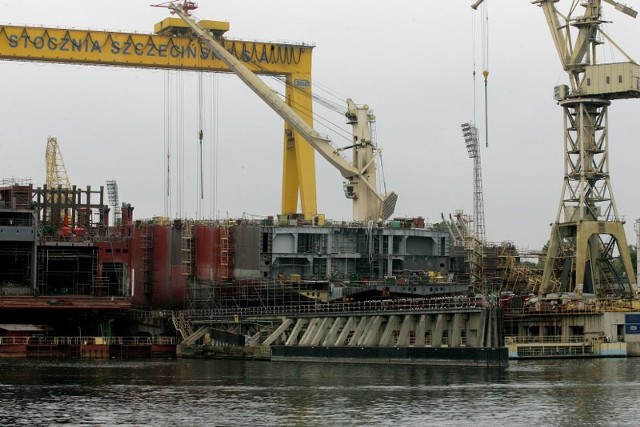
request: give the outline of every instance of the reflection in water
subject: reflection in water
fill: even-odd
[[[55,360],[0,360],[0,425],[45,425],[59,423],[74,425],[150,425],[159,426],[192,425],[258,426],[273,425],[465,425],[635,425],[640,413],[635,401],[640,387],[640,359],[513,362],[507,371],[451,367],[397,366],[224,361],[210,360]]]

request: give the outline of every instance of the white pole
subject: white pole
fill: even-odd
[[[640,246],[640,218],[639,218],[637,219],[636,219],[634,228],[636,232],[636,255],[638,250]],[[640,280],[640,257],[636,256],[637,260],[636,261],[636,288],[638,285],[638,280]]]

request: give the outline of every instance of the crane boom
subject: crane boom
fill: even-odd
[[[603,0],[607,3],[613,6],[617,10],[621,12],[626,14],[631,17],[636,18],[638,13],[636,11],[629,7],[625,5],[623,5],[613,0]]]
[[[286,121],[298,132],[326,159],[336,167],[345,178],[357,175],[358,171],[349,164],[346,159],[336,154],[336,150],[331,144],[329,139],[321,135],[310,126],[297,114],[267,85],[223,47],[211,34],[201,27],[183,11],[183,7],[172,4],[167,6],[183,19],[199,37],[203,39],[220,59],[250,88],[282,118]]]
[[[61,152],[61,150],[56,137],[49,136],[47,140],[46,153],[46,183],[49,188],[55,189],[59,187],[68,191],[71,187],[65,164]]]
[[[533,0],[532,3],[538,5],[543,11],[552,37],[563,68],[569,75],[572,94],[581,95],[605,95],[608,99],[619,98],[628,98],[631,92],[637,92],[637,90],[628,90],[628,83],[634,86],[638,67],[624,51],[602,32],[599,25],[603,22],[601,18],[602,1],[612,5],[618,10],[633,18],[637,17],[637,12],[612,0],[587,1],[580,4],[585,8],[584,15],[576,17],[572,16],[576,5],[575,2],[566,16],[560,13],[555,5],[559,0]],[[603,42],[599,36],[604,37],[627,58],[629,64],[623,72],[619,73],[620,66],[616,64],[598,64],[595,47]],[[594,73],[622,79],[619,83],[625,83],[622,91],[617,87],[612,89],[589,83],[585,84],[585,79],[592,77]],[[571,27],[577,28],[577,34],[571,35]]]
[[[345,186],[347,197],[354,199],[354,220],[362,221],[388,219],[393,213],[398,196],[393,192],[387,195],[380,194],[375,187],[375,169],[371,169],[372,158],[361,168],[355,166],[348,162],[331,143],[329,139],[321,135],[309,125],[267,85],[233,55],[226,50],[222,44],[188,15],[180,5],[170,3],[166,6],[181,18],[211,49],[233,72],[285,121],[301,135],[322,156],[340,172],[342,176],[348,180]],[[356,146],[370,144],[371,141],[357,141]],[[348,119],[356,115],[351,113],[351,100],[350,105],[350,110],[347,114]],[[363,184],[365,188],[359,188],[359,183]],[[359,138],[354,134],[354,140]]]

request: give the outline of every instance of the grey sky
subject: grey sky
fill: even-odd
[[[349,1],[239,0],[227,2],[201,0],[196,18],[230,21],[229,37],[265,41],[282,40],[315,43],[313,65],[314,81],[370,106],[377,116],[377,140],[382,149],[387,188],[400,194],[396,216],[423,216],[430,222],[439,222],[440,212],[472,211],[472,164],[463,145],[460,123],[474,119],[472,18],[471,1]],[[29,63],[3,62],[0,111],[0,177],[31,178],[37,186],[45,181],[44,153],[48,134],[57,136],[73,184],[98,186],[115,177],[119,184],[121,200],[134,204],[137,219],[163,214],[165,71]],[[519,247],[540,248],[548,239],[549,225],[556,217],[563,175],[562,112],[552,99],[554,85],[566,82],[541,10],[526,0],[489,0],[489,36],[489,149],[482,147],[487,239],[496,242],[511,240]],[[239,217],[244,213],[275,216],[280,210],[282,148],[282,121],[233,76],[218,75],[205,81],[215,81],[216,95],[207,95],[208,102],[218,102],[217,120],[207,119],[208,126],[217,128],[217,164],[206,155],[207,184],[214,167],[218,178],[215,207],[207,200],[202,215],[208,217],[212,208],[221,216]],[[150,1],[0,1],[4,24],[27,24],[60,27],[152,32],[154,24],[168,16],[168,10],[149,7]],[[640,215],[640,199],[636,195],[638,146],[637,139],[638,100],[615,101],[609,111],[611,179],[619,210],[627,221],[627,239],[634,244],[633,220]],[[194,217],[197,211],[196,190],[197,87],[195,74],[184,73],[185,143],[192,146],[185,148],[185,216]],[[343,197],[340,175],[317,155],[318,206],[328,218],[348,220],[351,216],[351,202]],[[638,39],[640,23],[605,5],[606,32],[635,59],[640,58]],[[345,126],[343,117],[317,110],[331,122]],[[476,38],[476,70],[481,73],[480,38]],[[476,77],[477,105],[481,105],[482,78]],[[483,124],[483,111],[478,107],[476,121]],[[605,58],[613,51],[605,44]],[[206,184],[207,198],[213,190]]]

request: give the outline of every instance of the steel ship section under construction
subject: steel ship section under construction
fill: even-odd
[[[264,323],[271,323],[275,308],[292,313],[312,313],[322,307],[342,308],[345,315],[360,304],[415,299],[442,298],[468,291],[468,285],[453,282],[449,270],[449,232],[426,223],[420,218],[394,220],[383,226],[367,227],[352,223],[311,224],[299,218],[282,217],[257,221],[239,220],[218,222],[157,219],[145,221],[134,221],[132,206],[123,203],[121,225],[108,225],[109,206],[104,203],[104,190],[33,188],[31,184],[13,181],[0,186],[0,242],[1,270],[0,325],[4,325],[2,343],[5,355],[58,355],[73,352],[60,349],[62,337],[78,337],[86,355],[116,355],[114,350],[87,351],[88,345],[113,347],[112,337],[147,338],[149,351],[167,352],[164,345],[175,343],[175,327],[187,339],[200,320],[198,313],[221,310],[240,326],[223,345],[245,345],[265,334]],[[403,335],[421,325],[424,334],[431,335],[431,322],[416,320],[405,325]],[[416,314],[416,306],[408,306],[391,314]],[[381,326],[384,306],[378,305],[380,313],[371,325]],[[465,330],[464,321],[452,312],[458,329]],[[444,318],[432,323],[448,330]],[[25,325],[21,331],[6,325]],[[246,310],[253,310],[247,322],[245,316]],[[472,330],[483,329],[479,322]],[[272,337],[271,344],[281,341]]]

